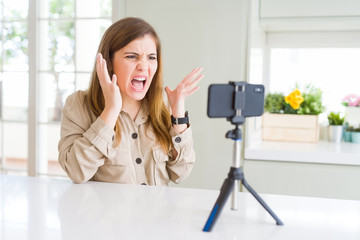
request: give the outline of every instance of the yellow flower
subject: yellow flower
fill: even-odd
[[[285,98],[285,102],[289,104],[290,104],[291,107],[296,110],[297,109],[301,106],[300,105],[304,100],[302,96],[301,95],[300,91],[297,89],[294,90],[294,91],[287,96]]]

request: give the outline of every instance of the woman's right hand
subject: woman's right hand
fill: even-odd
[[[100,116],[106,123],[112,127],[114,127],[117,119],[122,107],[122,99],[119,87],[117,85],[117,78],[114,73],[111,80],[108,72],[106,60],[103,58],[101,53],[98,53],[96,61],[96,69],[99,80],[100,85],[102,90],[105,102],[105,108]]]

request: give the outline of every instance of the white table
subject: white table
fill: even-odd
[[[134,239],[222,239],[284,239],[288,240],[301,239],[339,239],[343,240],[360,239],[360,201],[355,201],[270,195],[260,194],[285,225],[278,227],[270,216],[249,193],[239,193],[239,211],[230,210],[231,199],[230,196],[212,232],[208,233],[201,231],[220,191],[213,190],[205,190],[168,187],[157,187],[126,185],[107,183],[90,182],[83,184],[75,184],[67,180],[0,175],[0,240],[30,239],[40,240],[45,239],[53,240],[60,239]]]

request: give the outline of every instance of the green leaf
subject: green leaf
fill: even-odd
[[[340,113],[331,112],[328,116],[328,119],[329,125],[343,125],[345,121],[345,116],[341,118],[340,115]]]
[[[285,104],[286,104],[285,102],[284,95],[280,93],[269,93],[265,98],[265,107],[264,105],[265,110],[271,113],[282,113],[284,112]]]

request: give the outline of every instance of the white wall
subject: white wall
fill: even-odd
[[[343,17],[360,16],[360,2],[356,0],[302,0],[260,0],[261,5],[260,14],[261,18],[293,18],[326,17]]]
[[[360,191],[358,187],[360,180],[360,166],[322,164],[307,163],[287,162],[252,160],[246,160],[244,170],[247,181],[258,193],[262,193],[288,195],[313,197],[330,198],[356,200],[360,200]]]
[[[336,31],[355,30],[360,30],[360,1],[356,0],[275,0],[260,0],[260,10],[259,8],[261,26],[268,31],[308,31],[310,30],[317,31],[338,30]]]
[[[203,67],[205,77],[200,84],[200,90],[194,95],[187,99],[187,106],[193,130],[197,160],[190,177],[179,186],[198,188],[219,189],[228,172],[232,162],[232,156],[233,144],[232,140],[225,139],[226,132],[234,127],[224,119],[209,119],[206,114],[207,102],[207,90],[210,83],[226,83],[230,80],[240,81],[245,79],[246,39],[246,17],[247,13],[246,0],[226,0],[220,1],[198,0],[178,0],[174,1],[162,0],[127,0],[125,4],[125,16],[140,17],[149,22],[156,30],[162,42],[164,65],[164,79],[166,84],[173,88],[194,68],[199,66]]]

